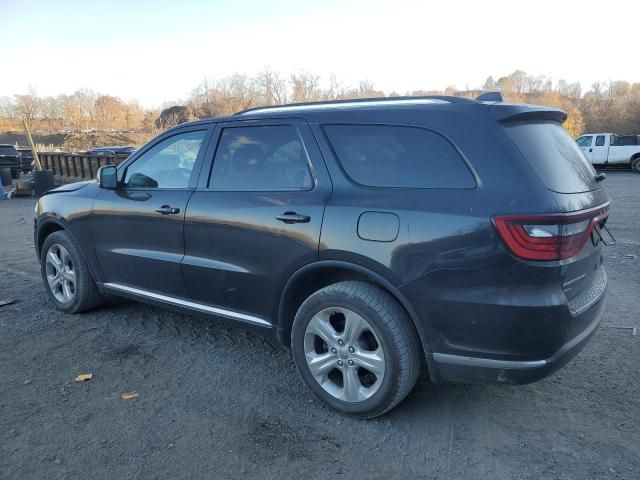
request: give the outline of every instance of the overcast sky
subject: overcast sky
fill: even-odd
[[[185,97],[203,78],[218,79],[236,72],[252,75],[267,66],[285,75],[306,70],[326,77],[333,72],[345,86],[357,86],[359,80],[370,80],[378,90],[404,92],[419,89],[443,89],[450,85],[461,88],[481,86],[489,74],[498,77],[520,68],[528,73],[581,82],[585,90],[595,81],[624,80],[640,83],[640,64],[638,60],[640,1],[611,0],[603,2],[557,0],[499,1],[320,0],[316,1],[264,0],[189,0],[92,1],[0,0],[0,96],[27,92],[32,85],[40,96],[68,93],[84,87],[130,100],[135,98],[148,108]]]

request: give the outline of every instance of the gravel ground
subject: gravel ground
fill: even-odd
[[[601,328],[585,350],[569,365],[550,378],[529,386],[432,385],[423,380],[403,404],[382,418],[371,421],[352,420],[325,407],[313,397],[296,374],[290,355],[274,342],[241,330],[127,301],[114,301],[108,306],[84,315],[66,315],[54,310],[43,289],[32,245],[33,199],[0,201],[0,298],[19,298],[18,303],[0,308],[0,479],[60,478],[246,478],[279,479],[306,476],[319,479],[342,474],[343,478],[508,479],[640,479],[640,320],[636,303],[640,287],[640,175],[612,171],[605,182],[614,200],[609,225],[619,243],[605,251],[610,282],[607,311]],[[92,381],[74,383],[76,374],[93,372]],[[133,389],[140,397],[125,402],[119,394]],[[622,327],[639,327],[637,335]]]

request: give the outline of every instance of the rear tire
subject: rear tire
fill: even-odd
[[[77,243],[67,232],[61,230],[53,233],[46,238],[41,249],[41,274],[46,291],[58,309],[67,313],[78,313],[90,310],[97,307],[103,302],[104,298],[98,289]]]
[[[631,167],[632,171],[636,173],[640,173],[640,156],[636,157],[631,160]]]
[[[417,333],[406,312],[389,293],[373,285],[358,281],[345,281],[328,286],[312,294],[299,308],[292,327],[291,342],[294,361],[303,380],[321,400],[339,411],[361,418],[374,418],[387,412],[404,399],[413,388],[421,370],[421,350]]]

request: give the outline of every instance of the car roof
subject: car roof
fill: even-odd
[[[271,115],[279,113],[308,112],[319,112],[331,110],[357,110],[374,108],[379,109],[389,109],[401,106],[412,106],[416,107],[440,104],[463,103],[477,103],[471,100],[458,97],[444,96],[424,96],[420,97],[389,97],[354,99],[348,99],[316,102],[296,103],[278,106],[267,106],[250,108],[236,113],[232,116],[241,116],[261,114],[266,114]]]
[[[526,104],[514,104],[496,101],[481,101],[451,96],[433,95],[435,96],[415,96],[350,99],[315,102],[297,103],[282,105],[257,107],[243,110],[229,116],[210,117],[180,124],[167,131],[171,131],[182,128],[230,121],[272,119],[291,117],[301,117],[308,121],[324,118],[330,113],[340,113],[364,111],[413,111],[426,109],[441,110],[472,111],[480,108],[494,111],[498,120],[504,120],[510,117],[515,119],[529,114],[546,115],[550,120],[562,121],[566,120],[566,113],[553,108]]]
[[[303,115],[308,118],[314,114],[334,111],[383,110],[389,110],[401,108],[418,108],[456,104],[472,104],[479,105],[485,103],[459,97],[445,96],[418,96],[414,97],[390,97],[355,99],[297,103],[282,105],[257,107],[244,110],[226,116],[210,117],[180,124],[174,128],[212,123],[263,118],[273,118]]]

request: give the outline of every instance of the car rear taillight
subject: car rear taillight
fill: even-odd
[[[568,259],[581,251],[597,224],[603,225],[608,215],[608,206],[578,213],[562,214],[534,215],[498,215],[493,218],[494,223],[504,242],[511,252],[518,257],[527,260],[547,261]]]

